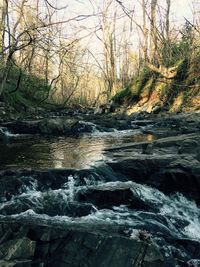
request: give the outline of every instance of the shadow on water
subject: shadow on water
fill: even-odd
[[[62,137],[58,138],[49,138],[33,137],[24,139],[21,137],[14,140],[10,139],[5,142],[0,143],[0,169],[10,168],[14,168],[18,169],[23,168],[71,168],[80,169],[95,165],[105,160],[104,149],[111,145],[119,145],[125,143],[133,142],[150,141],[154,139],[154,136],[147,134],[137,134],[132,131],[120,131],[122,132],[102,133],[96,133],[89,136],[84,136],[77,138]]]

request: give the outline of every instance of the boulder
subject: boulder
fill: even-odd
[[[94,127],[92,123],[81,121],[75,118],[71,119],[62,117],[58,117],[56,118],[47,118],[39,120],[31,121],[24,121],[18,120],[11,122],[9,122],[5,123],[2,125],[8,128],[12,133],[17,134],[38,134],[50,136],[60,136],[64,135],[71,136],[75,136],[88,132],[92,132]],[[3,126],[2,128],[1,127],[2,131],[0,129],[0,139],[3,132]]]
[[[39,132],[38,121],[29,121],[15,120],[17,121],[8,122],[3,124],[4,126],[8,128],[8,130],[14,134],[38,134]]]
[[[197,154],[200,150],[200,143],[196,140],[190,139],[186,139],[188,140],[184,140],[180,146],[179,150],[177,151],[181,154]]]
[[[82,134],[82,133],[91,132],[93,131],[93,124],[92,124],[74,119],[56,118],[53,118],[49,119],[45,119],[40,122],[39,123],[39,128],[40,134],[45,135],[49,135],[58,136],[63,135],[72,136],[76,136]]]
[[[65,120],[61,118],[52,118],[50,119],[45,119],[40,122],[39,121],[39,126],[40,134],[47,135],[60,135],[71,134],[73,126],[74,126],[77,124],[77,120],[75,119],[69,119]]]
[[[0,245],[1,249],[0,258],[1,266],[15,266],[19,267],[26,266],[26,267],[33,266],[64,267],[68,266],[79,267],[79,266],[114,267],[118,266],[123,267],[151,267],[149,266],[160,267],[165,266],[164,258],[155,245],[149,241],[144,241],[137,239],[132,239],[118,235],[112,236],[88,232],[83,232],[66,229],[57,229],[49,227],[43,227],[31,225],[24,226],[23,230],[16,224],[10,224],[6,226],[13,234],[13,238],[6,240]]]
[[[200,198],[199,194],[200,188],[200,168],[199,161],[193,156],[189,155],[167,154],[166,149],[164,154],[155,153],[157,154],[141,154],[130,156],[130,151],[128,153],[129,157],[126,158],[126,152],[119,154],[119,156],[116,152],[116,157],[114,157],[114,161],[109,162],[108,165],[115,171],[119,174],[125,175],[127,179],[141,183],[153,186],[162,191],[168,194],[176,192],[181,192],[190,197],[193,197],[200,204]]]
[[[130,208],[132,209],[136,209],[143,210],[153,209],[153,207],[151,207],[146,203],[132,190],[131,185],[130,185],[126,183],[119,183],[119,182],[115,184],[111,183],[104,184],[103,186],[92,186],[84,190],[82,190],[78,193],[77,197],[78,201],[82,202],[86,202],[93,203],[97,208],[102,209],[107,208],[111,208],[115,206],[126,205]]]
[[[36,242],[27,238],[28,237],[22,236],[24,237],[7,240],[0,245],[0,249],[1,253],[0,257],[1,259],[6,261],[21,260],[26,260],[31,259],[34,255],[36,244]]]
[[[108,163],[108,164],[113,170],[122,174],[129,178],[128,179],[139,182],[148,183],[148,180],[150,176],[154,173],[158,172],[163,168],[167,166],[178,157],[176,156],[171,154],[167,155],[149,155],[147,154],[130,155],[129,153],[127,158],[125,152],[123,157],[123,153],[119,155],[121,156],[120,157],[115,154],[116,156],[113,161],[109,162]]]
[[[97,107],[94,111],[95,116],[97,114],[99,114],[100,115],[114,112],[116,108],[116,106],[113,100],[111,100],[111,101],[105,104],[103,104]]]

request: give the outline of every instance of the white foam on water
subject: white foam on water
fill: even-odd
[[[199,219],[195,217],[195,218],[191,220],[191,217],[190,219],[189,217],[190,221],[189,225],[184,228],[184,231],[185,233],[188,237],[200,240],[200,219]]]
[[[153,204],[160,205],[162,205],[162,203],[167,201],[168,199],[163,193],[156,189],[149,186],[138,184],[133,182],[133,192],[136,192],[137,194],[142,200],[150,202]]]
[[[38,181],[36,180],[32,181],[30,181],[28,185],[24,184],[21,186],[20,191],[21,194],[25,193],[29,193],[32,192],[37,191],[38,185]]]
[[[0,127],[0,133],[1,133],[6,137],[15,137],[20,135],[18,134],[14,134],[10,132],[9,131],[6,127]]]
[[[141,211],[129,209],[126,205],[115,206],[110,209],[104,209],[98,210],[96,207],[94,212],[86,216],[78,218],[73,218],[66,216],[56,216],[52,217],[44,214],[47,221],[48,220],[57,220],[63,223],[75,222],[78,224],[113,224],[128,226],[132,227],[133,230],[135,226],[144,226],[149,221],[153,225],[157,224],[161,229],[165,229],[184,238],[186,237],[192,239],[200,240],[200,211],[195,202],[187,199],[187,198],[180,194],[176,194],[170,197],[165,195],[158,190],[146,185],[141,185],[134,182],[112,182],[102,183],[95,185],[90,185],[88,181],[87,186],[76,186],[75,182],[76,177],[70,175],[67,182],[62,189],[50,190],[44,192],[36,191],[37,185],[35,183],[31,185],[31,190],[28,191],[28,187],[24,189],[23,193],[17,196],[13,196],[10,201],[0,203],[0,211],[14,204],[17,205],[18,202],[30,203],[29,206],[31,209],[31,202],[34,205],[42,208],[44,204],[48,202],[63,203],[73,202],[76,194],[78,190],[94,188],[111,191],[117,189],[128,189],[132,190],[133,194],[137,196],[146,203],[150,205],[153,205],[159,210],[151,215],[151,212],[146,212],[146,214],[149,214],[145,223],[145,212]],[[34,215],[35,218],[41,218],[41,215],[29,210],[14,216],[19,219],[22,216],[30,217]],[[156,215],[164,217],[166,219],[162,221],[156,220]],[[180,227],[176,226],[180,223]]]
[[[200,267],[200,259],[193,259],[189,261],[188,262],[188,267]]]
[[[111,131],[106,132],[102,132],[96,129],[92,132],[91,136],[94,137],[104,137],[119,138],[119,139],[123,137],[137,135],[137,134],[141,134],[141,131],[137,130],[131,130],[133,129],[125,130],[118,130],[113,128]]]
[[[175,221],[178,219],[188,222],[188,225],[184,227],[183,231],[181,232],[187,237],[196,239],[200,240],[200,210],[197,206],[195,202],[187,199],[187,198],[180,194],[175,194],[177,195],[172,196],[166,204],[164,204],[160,211],[162,215],[169,216]]]
[[[71,174],[68,178],[68,183],[69,197],[70,201],[73,201],[74,200],[75,190],[75,181],[73,176]]]

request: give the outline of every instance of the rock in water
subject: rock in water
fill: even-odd
[[[70,119],[66,120],[59,118],[52,118],[50,119],[46,119],[42,120],[39,124],[40,133],[42,134],[49,135],[63,135],[67,133],[70,133],[73,126],[76,125],[77,121],[78,120]]]

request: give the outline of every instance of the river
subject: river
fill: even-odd
[[[7,134],[7,138],[0,145],[0,161],[2,170],[17,170],[13,173],[2,175],[0,181],[2,186],[0,202],[0,217],[1,221],[31,222],[37,224],[55,226],[64,226],[76,229],[102,233],[106,232],[112,235],[118,227],[124,228],[123,232],[130,238],[135,238],[139,231],[145,231],[159,248],[166,260],[168,266],[200,266],[199,253],[194,253],[193,248],[200,245],[200,209],[193,199],[188,198],[179,192],[166,194],[151,186],[133,181],[129,177],[121,176],[110,168],[106,163],[112,160],[104,150],[112,146],[146,141],[151,142],[157,138],[150,134],[143,134],[138,130],[125,130],[102,133],[96,131],[76,138],[62,137],[47,138],[36,136]],[[177,265],[177,258],[180,265]]]

